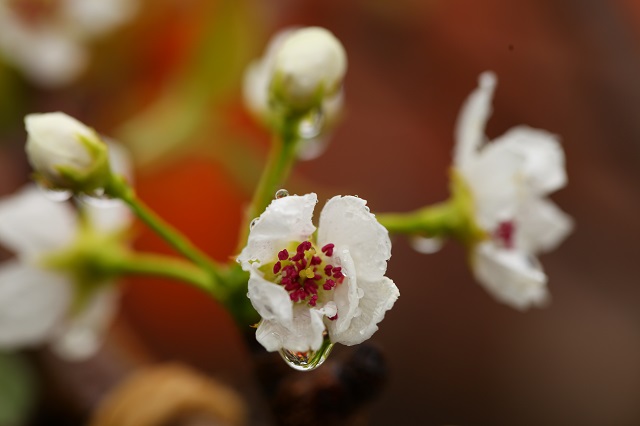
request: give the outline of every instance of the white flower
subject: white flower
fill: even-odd
[[[284,30],[275,35],[270,42],[264,57],[250,65],[245,73],[244,84],[244,95],[246,104],[251,111],[260,117],[268,116],[274,107],[274,103],[285,105],[290,109],[303,111],[313,108],[321,108],[325,119],[330,121],[337,116],[342,106],[342,83],[347,67],[346,53],[338,39],[325,29],[317,27]]]
[[[545,196],[567,184],[563,151],[557,137],[545,131],[523,126],[513,128],[489,143],[484,133],[485,125],[491,113],[491,102],[496,83],[494,74],[487,72],[480,76],[478,88],[470,95],[462,109],[457,123],[454,162],[455,168],[463,178],[471,194],[476,224],[487,233],[489,238],[474,245],[472,256],[472,267],[477,280],[497,299],[518,309],[525,309],[533,305],[541,305],[548,299],[547,278],[535,255],[540,252],[554,249],[572,230],[572,220]]]
[[[10,62],[17,66],[34,82],[46,87],[56,87],[70,83],[86,68],[88,61],[86,43],[92,39],[104,35],[132,18],[138,8],[138,0],[66,0],[52,1],[38,0],[26,1],[22,0],[14,1],[2,0],[0,4],[0,53]]]
[[[391,244],[386,229],[379,224],[362,199],[350,196],[335,197],[328,201],[321,213],[316,240],[313,235],[316,229],[311,220],[317,197],[314,193],[301,196],[291,196],[274,200],[253,225],[245,248],[238,259],[243,269],[250,272],[248,297],[262,319],[256,333],[257,339],[269,352],[284,349],[295,352],[316,351],[322,346],[325,330],[331,342],[352,345],[365,341],[378,329],[377,325],[399,296],[398,288],[385,274],[388,260],[391,254]]]
[[[47,183],[54,187],[63,188],[88,192],[97,188],[104,188],[110,176],[107,145],[102,141],[95,131],[73,118],[61,112],[40,114],[30,114],[25,117],[25,123],[28,136],[26,147],[28,158],[32,166]]]
[[[38,345],[49,342],[60,355],[70,360],[87,358],[100,347],[102,336],[116,309],[117,291],[115,286],[108,283],[101,283],[88,297],[80,311],[76,305],[79,289],[71,276],[44,267],[43,262],[48,256],[69,247],[79,235],[79,226],[77,214],[69,204],[51,201],[34,185],[28,185],[15,194],[0,200],[0,245],[12,251],[17,256],[0,264],[0,348],[13,349]],[[89,204],[85,206],[92,226],[104,233],[118,232],[130,222],[129,210],[119,202],[115,202],[99,208]],[[117,149],[112,149],[116,156],[123,154]],[[113,164],[118,168],[118,161]]]

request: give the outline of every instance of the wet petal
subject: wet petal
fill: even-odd
[[[499,301],[519,310],[524,310],[532,306],[542,306],[549,298],[546,285],[547,278],[536,258],[524,252],[517,250],[501,248],[490,242],[485,242],[480,244],[475,248],[472,261],[473,270],[477,280],[484,286],[487,291]]]
[[[311,220],[314,208],[317,202],[317,195],[312,193],[302,196],[292,195],[272,201],[263,214],[255,221],[248,238],[248,243],[238,258],[244,270],[249,270],[251,263],[263,264],[274,260],[278,252],[284,248],[288,247],[291,242],[307,240],[316,229]]]
[[[320,246],[330,243],[334,243],[337,251],[348,250],[354,263],[357,275],[366,279],[373,280],[380,278],[385,274],[388,261],[391,255],[391,243],[386,229],[376,219],[366,206],[366,201],[357,197],[349,196],[336,196],[328,201],[321,213],[318,231],[318,242]]]
[[[468,161],[474,156],[486,140],[485,131],[486,123],[491,115],[492,109],[491,104],[496,84],[496,76],[491,72],[485,72],[479,76],[478,88],[468,97],[463,106],[457,120],[455,136],[456,142],[454,153],[454,164],[458,167],[463,168]]]
[[[362,297],[359,300],[357,315],[352,318],[348,328],[343,331],[338,331],[337,327],[333,323],[328,321],[328,328],[330,337],[332,342],[341,343],[347,345],[353,345],[361,343],[371,337],[378,329],[377,324],[384,319],[386,311],[390,310],[399,296],[399,292],[393,281],[386,277],[383,277],[376,281],[370,281],[359,278],[358,285],[362,293]]]
[[[293,304],[288,293],[282,286],[268,281],[263,278],[260,272],[254,269],[251,273],[248,285],[248,296],[253,306],[263,319],[270,320],[289,325],[292,320],[293,316]]]
[[[50,338],[54,329],[63,318],[71,302],[72,292],[70,283],[63,277],[30,266],[18,261],[7,261],[0,266],[0,347],[8,349],[14,349],[41,344]]]
[[[519,126],[511,129],[502,136],[494,141],[492,145],[499,146],[523,158],[522,168],[520,173],[529,192],[543,196],[565,186],[567,180],[564,153],[557,136],[545,131],[524,126]]]
[[[570,216],[563,212],[552,202],[546,199],[536,198],[532,198],[522,205],[518,214],[516,221],[516,246],[521,247],[528,252],[535,253],[549,251],[555,249],[571,232],[573,228],[573,221]]]
[[[293,321],[288,325],[275,321],[263,320],[260,324],[256,332],[256,339],[269,351],[275,351],[284,348],[296,352],[303,352],[319,349],[323,341],[323,332],[325,329],[322,319],[324,315],[320,309],[310,308],[308,306],[297,304],[293,309]]]
[[[359,298],[358,291],[358,274],[349,250],[343,249],[335,253],[339,261],[339,266],[341,266],[346,277],[343,283],[339,284],[332,290],[333,294],[333,300],[337,308],[338,318],[330,324],[332,328],[336,333],[342,333],[347,330],[350,325],[351,321],[358,311]]]
[[[27,185],[18,192],[0,200],[0,244],[22,256],[32,256],[63,247],[71,242],[76,233],[76,216],[69,204],[52,201],[46,198],[35,185]]]

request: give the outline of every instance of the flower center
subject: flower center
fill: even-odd
[[[510,249],[514,248],[514,243],[515,223],[512,221],[504,221],[500,222],[497,228],[494,232],[495,237],[505,248]]]
[[[312,307],[316,306],[320,297],[329,292],[344,281],[345,276],[340,266],[335,266],[333,258],[334,244],[327,244],[318,252],[310,241],[304,241],[295,246],[295,251],[284,249],[277,253],[278,260],[273,265],[272,270],[274,282],[284,287],[293,302],[300,303],[305,303]],[[329,319],[333,320],[337,319],[337,314]]]

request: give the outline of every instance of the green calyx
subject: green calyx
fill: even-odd
[[[60,184],[54,186],[62,189],[67,189],[77,193],[85,193],[89,194],[99,189],[105,188],[108,184],[111,178],[111,170],[109,161],[108,146],[95,134],[93,138],[77,134],[76,136],[78,140],[87,151],[92,159],[91,164],[88,168],[80,169],[70,166],[57,165],[56,170],[60,176]]]
[[[467,183],[462,175],[453,167],[451,174],[450,186],[452,195],[450,200],[456,213],[455,218],[456,222],[453,234],[462,242],[469,246],[473,245],[487,238],[486,232],[477,225],[475,218],[475,205],[472,193]]]
[[[108,233],[100,232],[88,224],[85,219],[74,242],[67,248],[44,257],[41,261],[43,267],[65,274],[71,277],[75,287],[74,298],[72,309],[74,313],[83,309],[90,298],[97,291],[105,286],[110,285],[119,273],[112,266],[118,263],[121,258],[126,257],[129,251],[127,243],[129,235],[124,231],[119,231]]]

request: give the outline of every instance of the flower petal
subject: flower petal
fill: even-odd
[[[555,249],[560,242],[562,242],[573,229],[573,221],[570,216],[563,212],[552,202],[546,199],[536,198],[531,199],[522,205],[518,214],[516,221],[516,246],[521,248],[529,252],[534,253],[549,251]]]
[[[6,261],[0,267],[0,347],[10,349],[18,348],[40,344],[47,340],[57,325],[63,318],[71,302],[72,290],[69,282],[63,277],[30,266],[22,262],[16,261]]]
[[[71,242],[76,233],[76,217],[71,207],[66,203],[54,202],[46,198],[35,185],[27,185],[15,194],[0,200],[0,244],[22,256],[32,256],[63,247]]]
[[[351,321],[357,313],[359,301],[358,282],[359,278],[350,251],[346,249],[342,249],[335,254],[345,276],[345,280],[333,289],[333,300],[337,308],[338,318],[330,324],[335,333],[342,333],[346,331],[350,325]]]
[[[359,288],[362,292],[362,297],[359,299],[358,310],[356,314],[351,320],[348,328],[343,331],[338,331],[337,324],[327,321],[329,333],[332,342],[339,343],[346,345],[353,345],[361,343],[371,337],[378,329],[377,324],[384,318],[386,311],[390,310],[399,296],[399,292],[393,281],[386,277],[383,277],[376,281],[370,281],[363,279],[359,279],[358,284]],[[338,315],[342,314],[339,309]]]
[[[289,246],[290,242],[297,242],[307,240],[316,229],[311,220],[314,208],[317,202],[317,197],[315,193],[302,196],[293,195],[274,200],[254,223],[250,232],[247,245],[243,250],[238,258],[244,270],[249,271],[251,263],[263,264],[274,260],[279,251]]]
[[[52,340],[52,349],[62,358],[68,361],[77,361],[84,360],[94,355],[102,345],[106,331],[115,315],[118,304],[118,291],[114,285],[109,284],[94,295],[82,311],[64,321],[57,330]]]
[[[532,306],[542,306],[549,298],[546,285],[547,278],[536,258],[522,251],[517,250],[500,248],[491,242],[484,242],[475,247],[473,256],[472,265],[476,279],[499,301],[519,310],[524,310]]]
[[[260,324],[256,332],[256,339],[270,352],[285,348],[291,351],[298,352],[303,352],[319,349],[322,345],[325,326],[322,320],[324,315],[322,310],[309,307],[305,305],[296,304],[293,309],[293,320],[288,326],[277,321],[271,321],[264,319]]]
[[[455,133],[456,145],[454,149],[454,163],[458,168],[463,168],[468,161],[472,158],[486,140],[485,131],[485,127],[492,111],[491,103],[496,84],[496,77],[494,73],[490,72],[484,72],[479,77],[479,84],[477,89],[468,97],[463,106],[457,120]]]
[[[567,181],[564,153],[557,136],[546,131],[525,126],[519,126],[511,129],[502,136],[494,140],[491,145],[501,147],[523,158],[523,165],[520,171],[528,190],[535,194],[544,195],[561,188],[565,186]]]
[[[253,306],[263,319],[282,323],[288,326],[291,322],[293,317],[292,308],[293,310],[293,304],[287,291],[280,285],[265,280],[255,266],[253,267],[250,276],[248,286],[248,296]]]
[[[355,265],[355,272],[358,278],[362,277],[369,280],[375,280],[386,274],[387,262],[391,256],[391,244],[387,230],[377,221],[374,215],[370,213],[365,200],[351,196],[336,196],[329,200],[322,211],[320,218],[318,232],[318,242],[320,246],[330,243],[334,243],[338,254],[345,249],[349,251]]]

